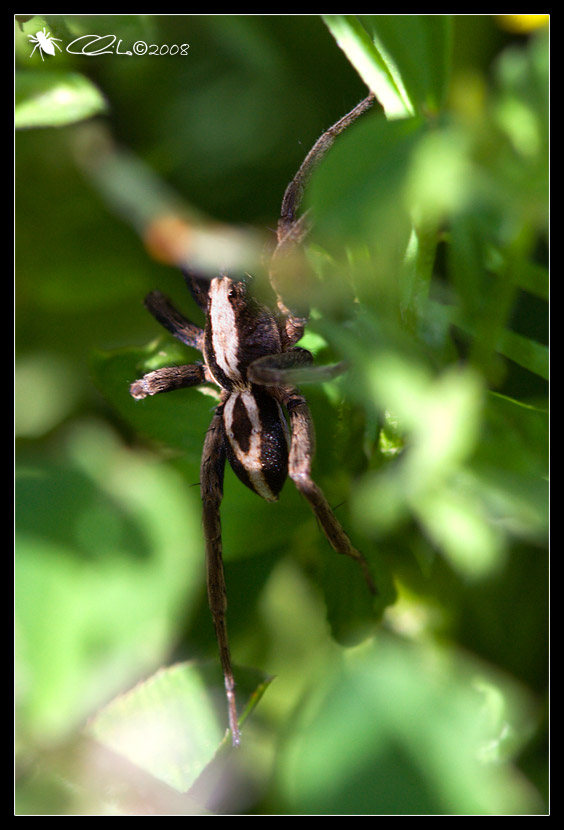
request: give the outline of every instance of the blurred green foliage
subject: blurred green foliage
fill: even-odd
[[[16,353],[17,507],[16,622],[18,814],[250,813],[255,814],[529,814],[547,811],[548,215],[548,31],[516,16],[101,16],[16,17]],[[333,555],[294,489],[287,484],[279,504],[264,504],[227,473],[223,520],[231,645],[238,679],[247,714],[239,753],[221,743],[224,712],[214,634],[206,603],[198,487],[199,455],[215,401],[197,389],[134,403],[127,386],[145,370],[197,357],[161,332],[141,306],[144,294],[159,287],[196,321],[201,319],[176,270],[156,262],[75,162],[76,130],[94,120],[203,218],[273,230],[284,189],[318,135],[365,96],[368,84],[381,102],[342,136],[314,174],[305,199],[316,221],[306,249],[315,276],[308,342],[319,362],[348,359],[349,374],[321,387],[306,387],[317,429],[316,477],[374,571],[381,594],[372,606],[354,564]],[[32,53],[29,36],[45,29],[64,46],[85,35],[115,35],[109,54]],[[186,54],[124,54],[139,43],[189,45]]]

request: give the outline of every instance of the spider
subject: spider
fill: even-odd
[[[217,638],[226,692],[229,725],[233,746],[241,742],[226,621],[226,587],[223,568],[220,512],[225,464],[227,460],[239,479],[265,501],[276,501],[288,475],[308,502],[333,550],[358,562],[371,593],[377,593],[365,557],[355,549],[311,475],[314,446],[314,428],[306,400],[294,385],[295,379],[311,373],[311,379],[326,379],[345,371],[345,364],[313,368],[311,353],[295,345],[302,337],[307,321],[307,312],[289,310],[280,293],[277,264],[303,240],[309,230],[305,215],[295,217],[310,173],[340,133],[375,102],[372,93],[325,132],[314,145],[285,191],[277,231],[277,243],[272,257],[269,275],[276,299],[276,311],[252,298],[247,281],[222,274],[211,279],[186,269],[183,273],[188,288],[207,317],[204,330],[185,318],[160,291],[152,291],[145,299],[145,307],[174,337],[201,352],[205,361],[153,370],[131,384],[130,393],[136,401],[160,393],[210,382],[220,387],[219,401],[204,441],[200,477],[205,545],[208,599]]]

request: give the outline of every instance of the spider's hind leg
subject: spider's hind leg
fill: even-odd
[[[201,493],[203,505],[203,525],[205,541],[208,601],[216,633],[224,679],[228,708],[229,724],[234,747],[240,743],[240,736],[236,706],[235,685],[228,640],[226,619],[227,599],[223,565],[220,507],[223,496],[223,480],[226,458],[220,407],[214,416],[207,432],[203,450],[201,466]]]
[[[292,435],[289,462],[289,475],[299,492],[306,498],[315,514],[326,537],[335,552],[348,556],[357,562],[361,568],[366,582],[371,593],[377,595],[377,590],[368,563],[363,555],[355,548],[334,514],[323,492],[311,477],[311,467],[314,451],[315,440],[313,422],[305,399],[294,390],[290,390],[283,395],[283,400],[290,417]]]

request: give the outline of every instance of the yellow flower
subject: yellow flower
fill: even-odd
[[[529,15],[498,15],[497,18],[500,26],[508,31],[516,33],[526,33],[538,28],[548,25],[550,14],[531,14]]]

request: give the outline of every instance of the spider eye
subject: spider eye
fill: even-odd
[[[232,283],[228,291],[228,297],[231,299],[243,298],[246,294],[246,288],[245,284],[241,281],[232,282]]]

